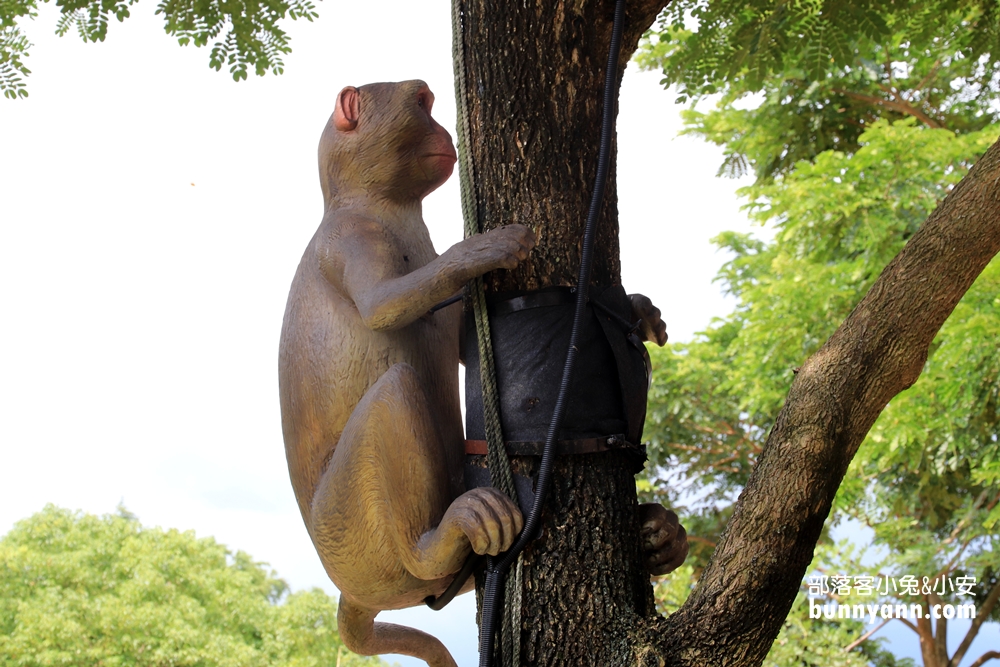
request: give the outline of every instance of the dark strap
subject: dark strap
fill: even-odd
[[[595,453],[624,448],[640,450],[645,448],[627,442],[622,434],[574,440],[562,440],[555,443],[557,455],[574,455]],[[544,448],[544,441],[507,441],[506,446],[509,456],[541,456]],[[465,440],[465,454],[470,455],[487,455],[487,444],[485,440]]]
[[[497,317],[524,310],[542,307],[547,307],[565,305],[572,305],[574,301],[576,288],[564,286],[553,286],[538,290],[510,296],[510,293],[500,294],[488,299],[491,316]]]

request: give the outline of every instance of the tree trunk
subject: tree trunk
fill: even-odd
[[[460,3],[470,133],[469,148],[474,166],[474,192],[481,229],[486,230],[516,222],[533,228],[540,239],[528,261],[513,271],[497,272],[486,278],[490,292],[534,290],[552,285],[576,285],[582,237],[597,166],[602,109],[602,93],[612,29],[615,2],[584,0],[503,3],[469,0]],[[524,553],[524,586],[520,656],[522,665],[631,664],[628,635],[639,619],[654,613],[651,585],[640,558],[633,460],[623,453],[606,453],[557,458],[539,537]],[[603,288],[620,282],[614,151],[595,244],[592,284]],[[666,2],[632,2],[628,6],[618,80],[641,37]],[[527,471],[538,462],[530,458],[514,461],[515,468]]]
[[[887,402],[918,379],[934,335],[970,285],[1000,248],[1000,146],[993,146],[912,238],[837,332],[801,369],[710,564],[687,603],[667,620],[653,614],[649,583],[641,569],[630,462],[612,453],[558,460],[539,540],[525,552],[521,655],[523,665],[615,665],[760,666],[789,611],[842,478],[861,441]],[[460,8],[475,201],[483,229],[519,222],[535,229],[540,241],[526,265],[488,277],[491,291],[528,290],[576,283],[581,237],[596,167],[603,81],[614,3],[586,0],[487,3],[483,0],[461,0]],[[593,285],[606,286],[619,281],[614,157],[596,243]],[[620,70],[665,2],[629,0]],[[531,467],[532,460],[520,460],[515,467]]]

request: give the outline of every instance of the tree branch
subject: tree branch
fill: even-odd
[[[994,659],[1000,659],[1000,652],[996,651],[989,651],[984,654],[968,667],[979,667],[989,660]]]
[[[934,635],[929,612],[930,606],[925,597],[923,608],[924,612],[921,617],[917,619],[917,623],[920,649],[924,667],[947,667],[943,665],[938,665],[936,657]]]
[[[955,541],[960,532],[971,523],[971,518],[974,514],[982,505],[988,496],[988,490],[983,490],[973,503],[968,514],[959,521],[948,537],[941,544],[948,545]]]
[[[754,667],[762,663],[793,602],[846,469],[871,426],[890,399],[916,382],[927,358],[929,346],[946,318],[1000,247],[1000,141],[977,162],[892,261],[844,323],[798,373],[730,521],[698,585],[683,607],[661,624],[653,624],[649,638],[669,667],[710,664],[728,667]],[[751,600],[755,613],[745,613]]]
[[[849,652],[858,646],[887,624],[893,619],[886,619],[874,628],[864,634],[856,640],[844,648],[844,652]]]
[[[634,18],[641,28],[641,32],[645,32],[653,23],[661,11],[669,4],[671,0],[628,0],[626,7],[630,18]]]
[[[971,626],[953,656],[949,662],[949,667],[958,667],[979,631],[982,625],[990,614],[1000,598],[1000,580],[998,580],[987,595],[986,599],[979,609],[976,617],[973,621]]]
[[[940,59],[935,61],[927,75],[923,78],[913,90],[914,93],[921,91],[926,84],[930,81],[937,72],[941,65],[942,64]]]
[[[935,627],[934,648],[938,665],[945,666],[950,665],[947,652],[948,620],[943,614],[936,621]],[[943,605],[943,600],[935,593],[931,593],[929,597],[929,604],[936,605],[940,609]]]
[[[921,110],[914,107],[909,103],[905,101],[895,101],[838,88],[832,88],[832,92],[839,94],[852,99],[869,103],[874,105],[881,106],[918,119],[928,127],[937,129],[943,127],[941,123],[931,117]]]

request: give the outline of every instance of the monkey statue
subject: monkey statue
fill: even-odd
[[[432,307],[457,293],[470,279],[496,269],[516,267],[536,244],[530,228],[514,224],[466,239],[437,256],[421,216],[421,200],[449,178],[457,158],[449,133],[431,117],[434,95],[421,80],[344,88],[318,145],[325,210],[321,224],[305,250],[290,289],[280,341],[279,378],[283,433],[291,481],[304,522],[327,573],[341,592],[338,615],[339,631],[346,646],[359,654],[399,653],[418,657],[433,667],[456,667],[453,658],[439,640],[415,629],[374,621],[379,611],[415,606],[445,590],[471,552],[494,555],[509,548],[522,526],[522,515],[511,499],[489,487],[466,491],[463,479],[464,444],[457,375],[462,308],[458,303],[430,313]],[[644,549],[651,572],[673,570],[685,557],[688,544],[675,516],[660,506],[643,506]],[[640,309],[648,339],[665,342],[665,327],[647,298]]]

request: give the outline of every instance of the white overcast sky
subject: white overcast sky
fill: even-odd
[[[342,86],[422,77],[436,93],[435,116],[454,133],[449,2],[351,3],[327,0],[317,22],[290,24],[294,52],[286,59],[286,74],[237,83],[207,67],[208,49],[181,48],[165,35],[149,1],[133,7],[135,17],[111,27],[105,44],[83,44],[76,36],[54,37],[55,8],[44,4],[37,20],[25,25],[32,42],[29,100],[0,102],[0,515],[0,532],[49,503],[94,513],[112,512],[120,500],[146,524],[190,529],[270,563],[295,589],[319,586],[334,594],[304,531],[287,478],[279,420],[276,373],[277,343],[287,290],[296,264],[322,213],[315,154],[319,135]],[[619,206],[625,288],[646,293],[661,307],[673,340],[685,340],[731,308],[711,280],[723,259],[708,241],[722,230],[748,228],[734,193],[737,183],[714,178],[721,152],[694,138],[678,138],[678,108],[653,73],[639,73],[630,64],[623,85],[619,120]],[[466,595],[440,614],[421,609],[393,614],[397,621],[422,626],[445,641],[462,665],[477,664],[474,600]],[[462,237],[457,176],[425,201],[425,216],[439,252]]]

